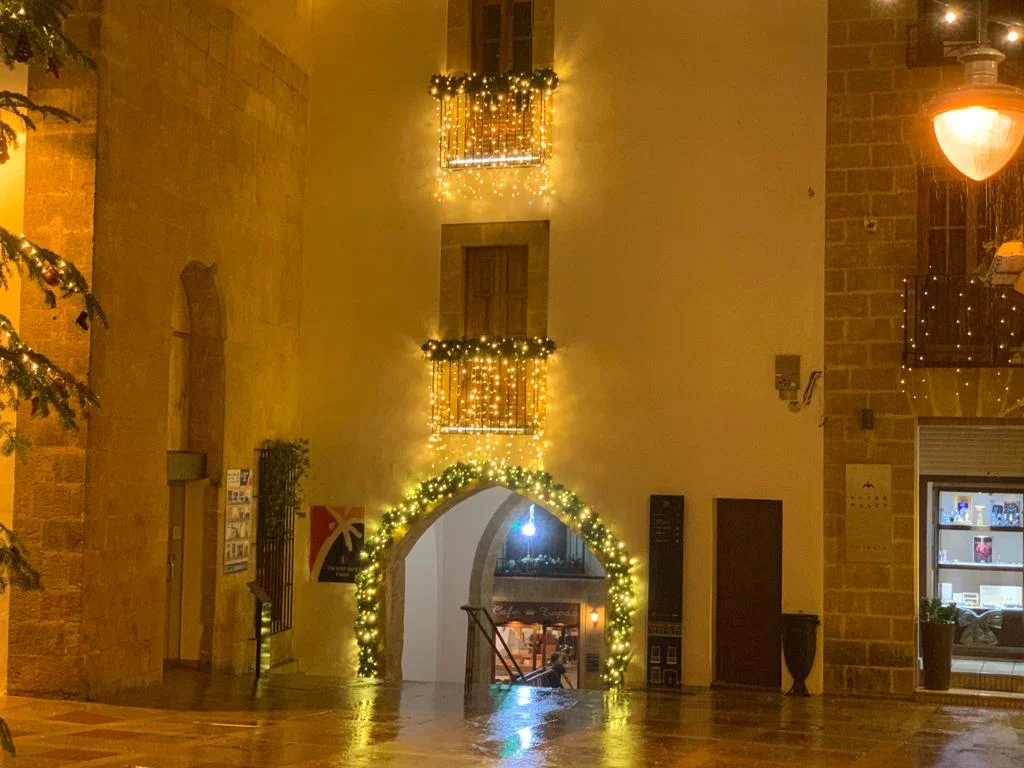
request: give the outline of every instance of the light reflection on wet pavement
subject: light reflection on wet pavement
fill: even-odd
[[[869,768],[947,766],[958,768],[1019,768],[1024,765],[1024,712],[848,698],[791,699],[779,695],[706,691],[691,695],[557,691],[527,688],[474,690],[467,696],[461,686],[407,683],[401,686],[371,683],[342,684],[330,679],[296,675],[273,677],[256,689],[244,679],[175,671],[161,687],[126,693],[104,704],[11,697],[0,700],[19,747],[19,757],[1,764],[23,767],[100,766],[239,768],[262,766],[372,768],[439,765],[522,766],[669,766],[685,768],[770,767],[788,765]]]

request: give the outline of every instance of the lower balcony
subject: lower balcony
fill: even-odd
[[[965,275],[925,275],[906,277],[904,297],[904,363],[911,368],[947,367],[968,368],[1024,366],[1024,297],[1009,286],[991,286],[978,277]]]
[[[432,429],[433,434],[536,435],[542,433],[546,410],[547,361],[555,346],[549,339],[496,338],[478,339],[431,340],[422,346],[432,365],[431,393]]]

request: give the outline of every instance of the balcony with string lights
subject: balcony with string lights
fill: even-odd
[[[431,364],[431,421],[433,434],[496,435],[537,435],[543,432],[546,410],[547,361],[556,346],[550,339],[484,338],[471,339],[431,340],[423,345],[423,350]]]
[[[438,122],[438,198],[444,200],[460,197],[479,197],[488,192],[498,196],[545,195],[551,192],[549,165],[552,149],[553,95],[558,86],[558,76],[553,70],[545,68],[527,72],[483,75],[433,75],[429,91],[436,101]]]
[[[910,368],[975,368],[1024,366],[1024,296],[1017,292],[1011,284],[994,284],[971,275],[924,275],[906,278],[904,294],[904,364]]]

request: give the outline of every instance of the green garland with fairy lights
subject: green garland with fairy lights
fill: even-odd
[[[430,94],[437,99],[449,98],[463,93],[486,98],[494,98],[509,95],[523,95],[537,92],[557,90],[559,82],[558,76],[551,68],[542,68],[531,71],[521,72],[508,72],[500,74],[460,74],[454,75],[436,74],[431,77],[430,86]]]
[[[557,482],[545,472],[497,463],[460,463],[451,466],[440,474],[422,483],[397,506],[386,510],[377,526],[366,539],[360,555],[363,565],[356,579],[358,674],[362,677],[377,677],[383,644],[379,626],[384,575],[384,562],[393,543],[407,533],[409,523],[428,514],[435,506],[477,483],[492,483],[526,495],[543,503],[584,540],[605,568],[607,581],[606,638],[608,653],[603,678],[608,687],[619,688],[624,684],[626,670],[631,654],[632,614],[637,604],[633,571],[636,560],[628,555],[625,545],[577,495]]]
[[[430,339],[420,347],[430,361],[452,361],[483,357],[498,357],[522,359],[545,359],[555,352],[556,346],[555,342],[549,338],[535,337],[531,338],[513,337],[489,337],[485,338],[446,339],[442,340]]]

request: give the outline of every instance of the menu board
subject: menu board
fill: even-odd
[[[648,632],[647,681],[651,687],[680,687],[682,683],[681,664],[683,589],[684,496],[655,495],[650,497],[648,620]]]
[[[246,571],[248,567],[252,518],[253,490],[253,479],[251,469],[231,469],[227,471],[224,549],[224,573],[228,574]]]

